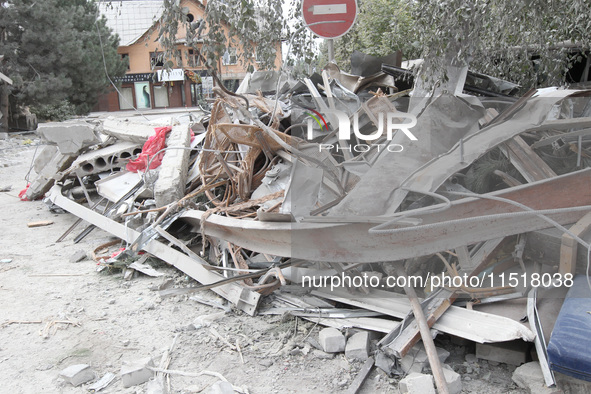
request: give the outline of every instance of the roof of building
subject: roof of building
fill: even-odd
[[[120,36],[120,46],[126,46],[134,44],[160,17],[163,11],[163,0],[119,1],[111,1],[110,4],[103,2],[99,3],[99,7],[101,14],[105,16],[107,20],[107,26]]]

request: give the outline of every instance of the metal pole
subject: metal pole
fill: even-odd
[[[328,61],[330,62],[334,62],[334,40],[332,39],[327,39],[328,49]]]

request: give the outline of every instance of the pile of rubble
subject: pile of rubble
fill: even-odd
[[[425,366],[428,359],[438,390],[461,391],[461,383],[454,372],[442,367],[431,336],[440,332],[478,342],[479,357],[493,359],[486,344],[518,340],[534,342],[547,386],[556,384],[546,349],[553,320],[544,316],[541,293],[572,285],[574,275],[585,270],[586,252],[576,247],[591,223],[591,172],[587,168],[590,159],[591,91],[558,89],[533,90],[518,98],[499,88],[498,82],[473,73],[463,91],[478,95],[440,93],[428,98],[409,97],[407,73],[398,67],[384,66],[381,73],[365,76],[345,74],[333,66],[303,81],[285,81],[276,73],[255,73],[234,93],[218,88],[210,112],[148,122],[112,120],[50,124],[39,129],[40,136],[49,143],[34,160],[36,176],[25,194],[30,201],[46,194],[52,208],[58,206],[91,224],[74,239],[81,240],[96,226],[121,239],[122,252],[98,260],[105,267],[127,267],[141,258],[140,250],[167,262],[202,284],[198,287],[161,290],[163,296],[211,289],[248,314],[292,314],[332,328],[321,331],[319,342],[327,353],[337,351],[368,361],[350,390],[357,391],[374,364],[388,374],[419,372],[406,365],[405,357],[423,352]],[[350,327],[365,330],[346,341],[339,330]],[[411,373],[404,384],[405,391],[423,383]],[[261,297],[267,296],[267,308],[259,310]],[[422,338],[424,350],[414,347]]]

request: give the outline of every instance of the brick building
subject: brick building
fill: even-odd
[[[193,50],[184,45],[184,26],[179,26],[179,32],[177,36],[178,48],[182,57],[182,64],[175,64],[170,73],[163,69],[164,61],[162,54],[162,45],[157,41],[159,19],[163,11],[162,0],[148,0],[146,1],[129,1],[113,2],[111,6],[101,2],[101,12],[107,19],[107,24],[120,38],[119,54],[128,60],[129,65],[126,75],[116,81],[120,84],[119,93],[114,88],[100,98],[95,110],[100,111],[114,111],[132,109],[188,107],[196,106],[202,100],[210,97],[214,82],[206,68],[199,60]],[[242,52],[241,48],[230,48],[218,63],[218,75],[226,87],[234,90],[246,74],[246,67],[238,59],[238,55]],[[189,8],[188,21],[204,18],[205,8],[204,3],[194,0],[183,0],[180,6]],[[277,56],[275,60],[275,68],[281,67],[281,45],[277,42]]]

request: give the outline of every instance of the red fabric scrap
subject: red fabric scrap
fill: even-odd
[[[18,197],[19,197],[21,201],[28,201],[30,200],[26,197],[26,193],[30,186],[30,183],[28,183],[24,189],[19,192]]]
[[[173,129],[169,125],[164,127],[159,127],[155,128],[155,135],[149,138],[143,146],[142,151],[137,159],[128,162],[126,169],[131,172],[145,171],[151,158],[150,169],[157,168],[161,163],[165,152],[156,153],[166,147],[166,134]],[[156,156],[152,158],[155,154]]]
[[[125,251],[125,248],[120,248],[120,249],[114,252],[110,255],[110,258],[114,258],[120,254],[124,251]]]

